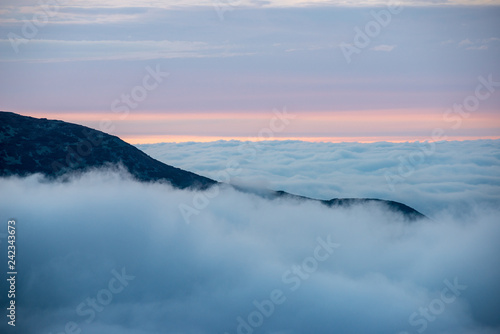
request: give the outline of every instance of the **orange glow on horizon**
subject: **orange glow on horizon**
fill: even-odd
[[[500,118],[497,112],[487,111],[471,113],[470,117],[462,119],[458,131],[452,127],[457,124],[449,119],[458,115],[448,115],[448,122],[444,117],[444,110],[430,109],[423,110],[407,109],[392,110],[315,111],[294,111],[288,110],[288,114],[295,116],[282,132],[274,133],[270,140],[296,140],[312,142],[351,142],[370,143],[383,141],[390,142],[432,141],[432,129],[443,128],[445,140],[500,139]],[[149,144],[165,142],[208,142],[222,140],[259,141],[259,131],[270,127],[270,121],[277,116],[272,110],[255,112],[219,112],[213,113],[191,112],[144,112],[132,110],[127,114],[89,111],[48,113],[39,111],[23,112],[24,115],[41,118],[56,119],[83,125],[115,135],[132,144]],[[103,126],[103,122],[107,123],[109,127]]]
[[[121,139],[132,145],[147,144],[170,143],[199,142],[231,141],[232,140],[244,142],[254,142],[266,140],[255,137],[211,137],[189,136],[146,136],[134,137],[123,136]],[[337,143],[348,142],[366,143],[387,142],[395,143],[432,141],[431,137],[426,137],[422,136],[417,138],[399,137],[277,137],[268,140],[273,141],[288,141],[286,140],[296,141]],[[493,137],[483,136],[456,136],[458,137],[448,136],[446,141],[450,141],[485,140],[495,140],[500,139],[500,136]]]

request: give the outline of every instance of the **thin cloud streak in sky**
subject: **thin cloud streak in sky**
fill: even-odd
[[[13,55],[10,57],[2,57],[0,61],[7,62],[46,62],[79,61],[124,60],[137,60],[160,59],[183,58],[220,57],[239,56],[246,54],[231,51],[237,49],[236,46],[228,45],[210,45],[204,42],[188,41],[174,41],[162,40],[158,41],[148,40],[133,41],[115,40],[51,40],[33,39],[24,47],[28,52]],[[6,50],[10,47],[11,41],[7,39],[0,39],[0,46]],[[110,48],[113,49],[113,54],[109,52]],[[80,51],[75,54],[75,49]]]
[[[371,48],[371,49],[375,51],[380,51],[389,52],[393,50],[394,50],[395,47],[396,49],[396,45],[378,45]]]
[[[175,9],[189,7],[212,7],[215,3],[210,0],[178,0],[166,2],[162,1],[155,1],[129,0],[125,1],[107,0],[100,1],[94,0],[77,0],[69,1],[59,0],[58,2],[62,8],[87,10],[93,8],[98,8],[107,9],[114,8],[118,9],[123,8],[152,8]],[[356,0],[352,1],[338,0],[271,0],[267,1],[243,0],[239,0],[232,3],[233,7],[256,8],[285,8],[289,7],[296,8],[314,6],[328,6],[361,7],[386,6],[389,1],[379,0]],[[468,6],[500,5],[500,0],[444,0],[440,1],[432,0],[401,0],[396,3],[406,6]],[[39,5],[29,0],[22,1],[4,1],[3,7],[12,12],[18,11],[26,14],[31,12]],[[15,3],[23,7],[16,9],[12,6]]]

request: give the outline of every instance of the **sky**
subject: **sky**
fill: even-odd
[[[228,140],[284,139],[337,142],[418,141],[432,140],[435,129],[443,129],[450,140],[500,138],[500,64],[500,1],[402,1],[400,6],[383,1],[248,1],[244,0],[170,1],[7,1],[0,3],[0,110],[16,112],[25,115],[58,119],[85,125],[116,135],[133,144],[145,143]],[[292,116],[275,120],[278,113]]]

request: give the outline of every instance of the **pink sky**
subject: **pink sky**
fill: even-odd
[[[80,9],[80,1],[59,11],[34,35],[17,45],[7,38],[0,39],[0,110],[78,123],[116,135],[131,143],[150,143],[170,141],[259,140],[259,132],[270,139],[298,139],[312,141],[414,141],[431,140],[434,129],[441,128],[448,140],[500,138],[500,35],[499,6],[441,6],[437,8],[428,1],[409,1],[419,7],[410,6],[394,16],[366,41],[360,44],[357,31],[378,23],[372,12],[386,9],[349,6],[312,7],[302,10],[280,8],[256,11],[243,6],[227,12],[222,21],[212,6],[197,10],[173,9],[159,1],[146,10],[138,1],[119,2],[114,0],[104,9],[101,2],[93,2]],[[5,37],[12,33],[22,37],[26,14],[41,10],[37,2],[19,9],[9,1],[0,3],[0,30]],[[284,126],[273,121],[273,108],[286,109],[296,117]],[[447,108],[468,103],[473,110],[469,116],[455,113],[447,114]],[[343,46],[353,44],[360,50],[347,57]],[[305,5],[302,1],[275,0],[273,4],[288,2],[293,7]],[[386,4],[378,1],[354,1],[358,4]],[[108,126],[99,124],[107,118]],[[129,115],[119,114],[128,109]]]
[[[116,135],[128,142],[134,144],[169,142],[232,140],[258,140],[267,139],[341,142],[346,141],[352,142],[356,141],[363,142],[389,141],[394,142],[433,140],[432,134],[435,129],[442,129],[442,134],[438,139],[455,140],[492,139],[500,138],[500,118],[493,112],[476,112],[465,118],[457,114],[449,114],[445,117],[445,110],[393,110],[314,112],[287,111],[289,118],[284,122],[278,119],[272,111],[265,113],[260,112],[228,113],[188,113],[184,112],[174,113],[144,113],[132,112],[127,116],[110,113],[82,112],[78,113],[69,113],[21,112],[25,115],[58,119],[83,125]]]

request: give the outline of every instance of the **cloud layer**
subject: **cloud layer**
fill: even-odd
[[[223,181],[220,171],[225,171],[228,160],[237,162],[240,168],[237,174],[232,175],[230,182],[250,185],[255,184],[275,190],[283,190],[300,195],[323,199],[339,197],[372,197],[400,201],[430,216],[446,209],[461,214],[476,205],[498,206],[500,195],[500,141],[480,140],[475,141],[428,143],[393,143],[383,142],[370,144],[354,143],[315,143],[295,141],[269,141],[257,143],[230,141],[222,141],[206,143],[167,143],[137,146],[151,156],[163,162]]]
[[[18,320],[15,333],[62,333],[66,328],[94,334],[211,333],[354,333],[468,333],[498,333],[500,329],[497,311],[500,307],[500,270],[497,265],[500,231],[497,210],[474,210],[459,220],[443,212],[432,221],[422,221],[411,224],[377,206],[333,210],[316,203],[266,200],[221,188],[218,194],[174,190],[165,185],[137,183],[121,173],[101,171],[86,174],[67,183],[49,183],[37,176],[21,179],[0,179],[0,222],[15,217],[17,229],[18,269],[17,294]],[[180,205],[196,207],[200,210],[187,225],[179,209]],[[196,201],[203,193],[209,202]],[[7,324],[2,320],[0,327],[4,333]],[[2,246],[4,250],[6,239],[2,234]],[[0,288],[6,291],[7,287],[3,281]]]
[[[139,0],[118,1],[114,0],[99,1],[95,0],[62,1],[64,0],[52,1],[43,1],[43,3],[51,4],[58,3],[63,8],[79,12],[89,11],[96,8],[101,9],[136,10],[143,10],[147,8],[160,8],[171,9],[191,7],[208,7],[217,6],[255,8],[294,8],[324,6],[361,7],[386,6],[389,4],[394,4],[408,6],[446,6],[467,5],[471,6],[500,5],[500,1],[496,0],[426,0],[422,1],[412,0],[393,1],[373,0],[357,0],[353,1],[337,0],[309,0],[305,1],[297,0],[270,0],[266,1],[254,0],[181,0],[171,1],[167,3],[162,1],[150,1],[146,2]],[[16,11],[29,12],[31,8],[39,4],[32,0],[17,1],[5,0],[3,6],[15,12],[14,4],[22,5],[20,10]]]

